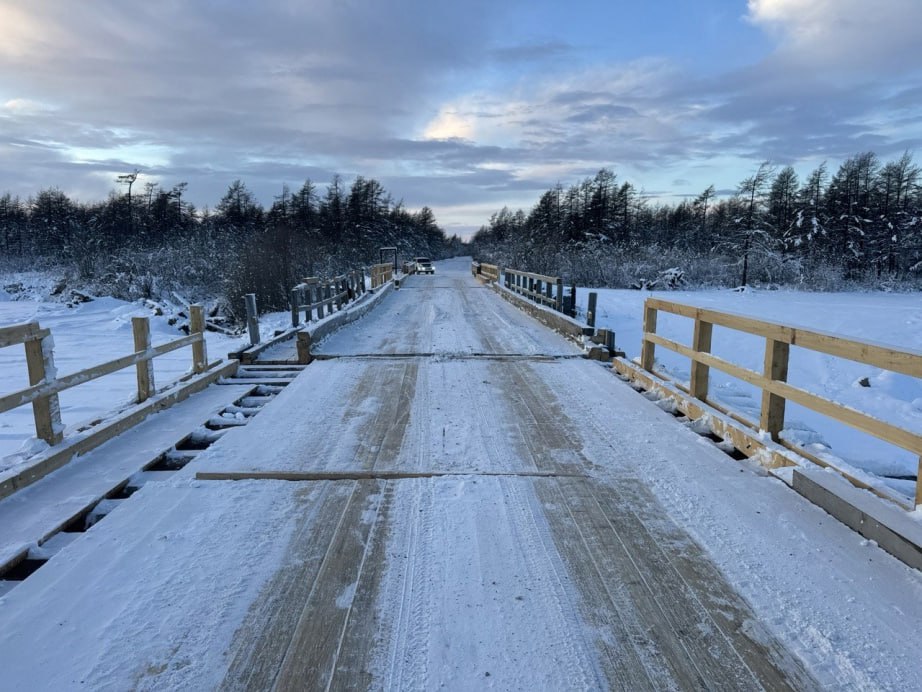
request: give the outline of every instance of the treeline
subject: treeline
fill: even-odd
[[[309,179],[294,193],[285,185],[268,209],[261,206],[243,182],[235,180],[213,210],[198,210],[186,200],[186,182],[167,188],[151,181],[139,186],[137,172],[118,177],[124,188],[112,192],[106,201],[86,204],[71,199],[58,189],[47,189],[24,201],[7,194],[0,197],[0,254],[14,267],[67,265],[83,281],[124,298],[147,297],[162,290],[177,289],[224,298],[230,313],[239,316],[241,295],[256,292],[262,309],[286,309],[290,288],[307,275],[331,276],[356,266],[378,261],[378,247],[395,246],[403,257],[423,255],[439,258],[462,252],[462,242],[456,237],[447,239],[428,206],[412,213],[391,197],[378,181],[358,176],[347,189],[339,175],[321,192]]]
[[[728,196],[719,196],[712,184],[695,198],[675,204],[652,204],[629,182],[619,182],[613,172],[604,168],[595,176],[565,190],[560,184],[544,193],[530,212],[501,210],[474,236],[474,254],[488,261],[567,277],[584,284],[617,287],[646,287],[666,277],[674,284],[677,276],[694,285],[799,284],[807,287],[832,289],[848,285],[907,287],[922,285],[922,192],[920,170],[909,154],[883,164],[874,153],[862,153],[847,160],[833,173],[823,164],[801,181],[793,168],[762,164]]]

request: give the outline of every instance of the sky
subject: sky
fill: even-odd
[[[607,167],[653,200],[674,201],[712,185],[728,192],[766,160],[794,167],[803,176],[825,160],[833,167],[851,155],[873,150],[885,161],[922,148],[922,0],[570,0],[300,0],[162,0],[155,2],[0,0],[0,190],[25,198],[53,186],[82,201],[96,201],[119,189],[115,176],[139,169],[139,183],[189,184],[184,198],[200,207],[215,206],[232,181],[239,179],[267,206],[286,184],[296,190],[308,178],[323,189],[332,176],[376,178],[411,210],[429,205],[446,232],[467,236],[503,207],[531,209],[542,192],[558,183],[569,186]]]

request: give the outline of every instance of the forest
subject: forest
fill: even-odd
[[[886,163],[869,151],[847,159],[833,172],[823,163],[802,180],[793,168],[763,163],[734,189],[718,192],[713,185],[678,204],[657,202],[607,168],[569,188],[559,184],[544,192],[529,213],[502,208],[467,242],[444,234],[429,207],[411,213],[374,179],[357,176],[348,187],[338,175],[322,190],[309,180],[294,192],[285,185],[266,209],[241,180],[234,181],[213,209],[198,209],[186,199],[187,183],[167,187],[144,179],[138,170],[118,177],[118,185],[103,202],[85,203],[73,200],[57,188],[45,189],[25,200],[6,194],[0,196],[0,270],[42,269],[59,273],[80,289],[127,299],[158,297],[177,290],[194,300],[213,300],[232,320],[241,317],[243,293],[257,293],[261,310],[286,310],[289,290],[305,275],[329,276],[378,261],[378,247],[396,246],[401,257],[424,255],[437,259],[469,252],[481,261],[559,276],[582,285],[639,288],[787,286],[818,290],[853,288],[922,289],[922,172],[909,153]]]
[[[642,192],[607,169],[565,190],[560,184],[544,192],[529,213],[502,208],[477,232],[472,241],[474,255],[483,261],[564,277],[581,285],[613,287],[643,287],[783,285],[822,290],[849,288],[922,289],[922,179],[910,153],[884,164],[870,151],[848,158],[832,173],[824,163],[802,180],[790,165],[779,169],[765,161],[733,190],[718,194],[712,184],[695,197],[673,204],[653,204]]]
[[[290,288],[308,275],[331,277],[348,269],[377,262],[379,246],[395,246],[402,257],[421,255],[439,258],[460,252],[463,245],[458,237],[446,238],[428,206],[412,213],[392,198],[378,181],[358,176],[348,188],[337,175],[322,192],[309,179],[294,193],[285,185],[266,210],[241,180],[234,181],[213,210],[199,210],[186,201],[186,182],[167,188],[152,182],[142,182],[137,171],[118,177],[121,186],[103,202],[87,204],[74,201],[57,188],[45,189],[26,201],[7,194],[0,196],[0,255],[3,269],[47,269],[68,274],[77,285],[126,299],[150,298],[178,289],[196,300],[217,299],[226,315],[239,319],[242,310],[241,295],[255,291],[262,310],[287,310]]]

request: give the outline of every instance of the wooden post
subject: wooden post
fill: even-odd
[[[563,304],[563,282],[562,278],[557,278],[556,285],[556,304],[555,306],[557,311],[562,313],[564,309]]]
[[[250,344],[254,345],[258,344],[260,340],[256,296],[253,292],[245,295],[246,306],[247,322]]]
[[[598,294],[595,292],[590,292],[588,296],[587,325],[593,328],[595,327],[596,311]]]
[[[652,334],[656,332],[657,320],[657,310],[645,304],[644,311],[643,329],[641,357],[641,367],[652,373],[655,359],[655,345],[652,341],[648,341],[645,335],[648,333]]]
[[[304,279],[302,283],[306,284],[307,300],[306,316],[305,318],[306,322],[310,322],[314,319],[313,315],[316,292],[316,288],[319,280],[315,277],[309,277]]]
[[[297,333],[296,347],[297,351],[299,364],[309,364],[312,360],[311,350],[312,338],[309,331],[302,331]]]
[[[570,317],[576,317],[577,311],[577,299],[576,284],[574,279],[571,283],[571,296],[572,300],[571,311]]]
[[[709,388],[709,366],[692,360],[691,366],[690,395],[706,402]],[[697,319],[696,318],[694,326],[692,349],[697,352],[711,353],[713,324]]]
[[[615,333],[609,329],[599,329],[597,332],[598,337],[601,339],[601,343],[612,353],[614,353],[615,347]]]
[[[922,505],[922,456],[920,456],[917,471],[917,475],[915,499],[915,506],[918,510]]]
[[[554,306],[553,293],[553,284],[549,281],[545,281],[545,292],[547,300],[547,304],[550,306]]]
[[[206,345],[205,340],[205,318],[204,307],[199,304],[190,305],[190,333],[200,335],[202,339],[192,344],[193,372],[197,374],[205,372],[208,367],[208,362]]]
[[[763,390],[761,406],[760,429],[770,433],[773,440],[778,441],[780,433],[784,426],[785,408],[786,400],[782,397]],[[786,343],[767,338],[766,343],[764,365],[764,376],[768,379],[785,382],[787,377],[790,345]]]
[[[154,370],[152,358],[136,363],[137,387],[137,403],[144,402],[155,393]],[[132,323],[135,352],[147,352],[151,347],[150,326],[149,317],[132,317]]]
[[[53,357],[53,340],[50,335],[40,339],[29,340],[24,343],[30,387],[47,380],[54,381],[56,372]],[[63,427],[60,416],[60,409],[58,395],[54,394],[34,400],[32,405],[37,437],[52,445],[60,443],[63,438]]]
[[[291,317],[292,327],[298,327],[300,322],[301,296],[301,290],[297,288],[293,288],[290,293],[290,297]]]

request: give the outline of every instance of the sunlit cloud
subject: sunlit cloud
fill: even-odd
[[[425,127],[422,138],[433,140],[449,140],[453,139],[470,140],[474,134],[474,126],[471,119],[449,110],[443,110]]]

